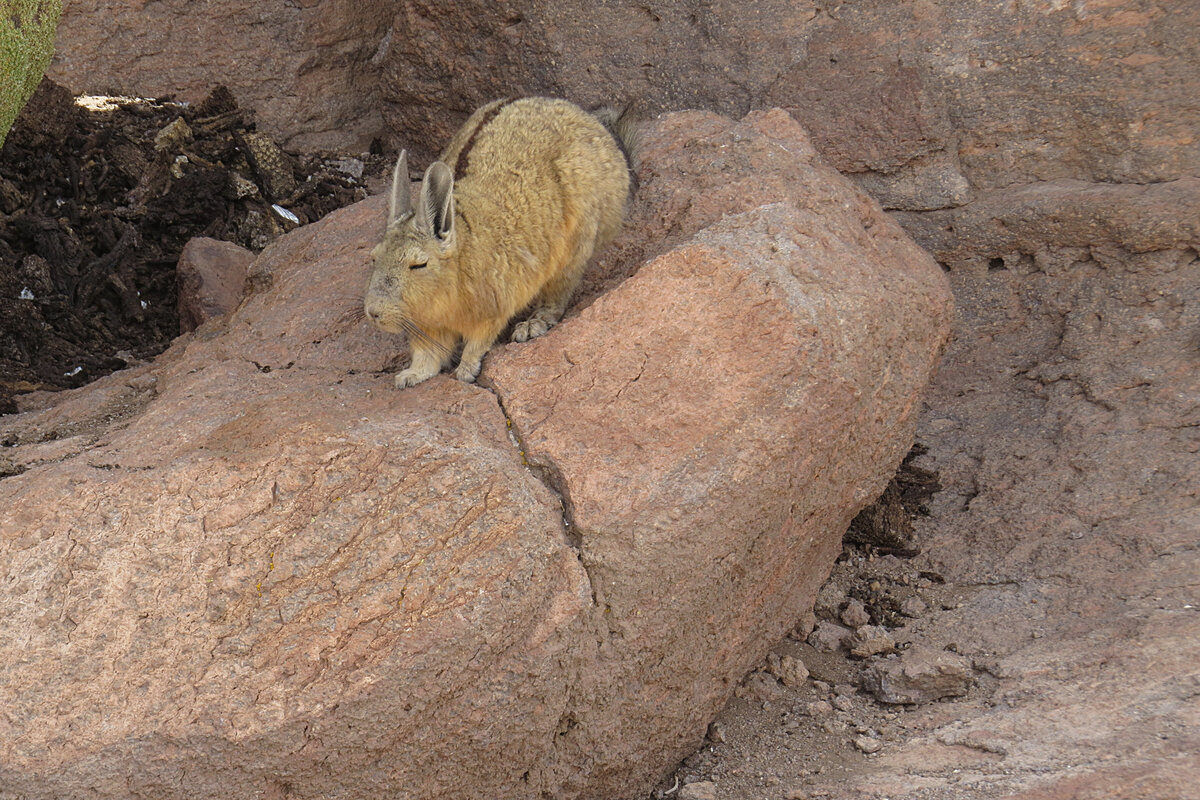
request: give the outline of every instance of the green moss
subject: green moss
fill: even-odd
[[[56,31],[62,8],[62,0],[0,0],[0,144],[1,146],[14,120],[39,83],[53,53]]]

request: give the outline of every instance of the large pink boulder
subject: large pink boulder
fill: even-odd
[[[183,338],[156,362],[72,392],[29,399],[30,411],[0,421],[14,475],[0,480],[0,784],[20,797],[607,798],[639,796],[695,746],[737,681],[810,606],[851,517],[881,489],[910,443],[921,396],[947,338],[951,303],[942,271],[875,204],[817,159],[802,129],[775,110],[734,122],[711,114],[671,115],[647,127],[643,187],[629,227],[579,310],[543,339],[492,351],[477,387],[443,376],[403,392],[390,387],[398,342],[365,326],[354,316],[384,208],[373,198],[283,237],[250,265],[248,284],[257,289],[234,313]]]

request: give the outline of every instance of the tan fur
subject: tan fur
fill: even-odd
[[[406,156],[402,153],[395,172],[387,231],[372,255],[374,270],[366,291],[365,308],[368,319],[384,331],[409,333],[412,363],[395,377],[398,389],[424,381],[448,366],[458,341],[464,344],[456,375],[461,381],[474,381],[484,355],[513,317],[526,308],[531,313],[513,329],[512,340],[521,342],[544,333],[559,320],[591,257],[614,237],[621,226],[630,189],[630,173],[622,148],[631,148],[631,138],[619,143],[597,118],[565,100],[530,98],[513,101],[494,101],[476,111],[450,141],[440,159],[427,170],[416,205],[409,204]]]

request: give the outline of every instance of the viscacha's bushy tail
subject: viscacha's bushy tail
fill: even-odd
[[[632,177],[636,186],[636,167],[638,163],[639,137],[636,121],[632,113],[632,105],[627,105],[621,108],[606,105],[595,109],[591,112],[612,135],[618,144],[624,156]]]

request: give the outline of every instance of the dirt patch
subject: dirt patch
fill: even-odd
[[[913,534],[913,519],[929,514],[928,500],[941,488],[937,473],[913,464],[926,448],[915,445],[880,498],[856,517],[845,537],[844,550],[817,599],[813,617],[801,621],[791,635],[774,648],[760,667],[745,678],[709,730],[703,746],[681,764],[678,771],[651,794],[651,800],[696,796],[709,792],[714,800],[764,798],[787,800],[831,796],[830,787],[861,771],[878,753],[922,727],[929,707],[882,704],[863,687],[863,671],[870,665],[904,652],[917,640],[906,632],[909,622],[960,606],[962,588],[948,585],[939,574],[918,568],[910,558],[921,551]],[[887,643],[883,651],[866,656],[854,655],[855,644],[867,638]],[[968,689],[971,697],[987,695],[991,688],[985,674]],[[946,708],[959,700],[951,697],[933,705]]]
[[[184,244],[194,236],[207,236],[260,250],[278,235],[367,196],[365,180],[385,172],[382,154],[287,154],[254,128],[253,112],[240,108],[229,90],[219,86],[199,105],[135,98],[77,98],[47,78],[26,107],[0,151],[0,414],[15,411],[14,395],[29,391],[75,387],[161,352],[179,334],[175,266]]]

